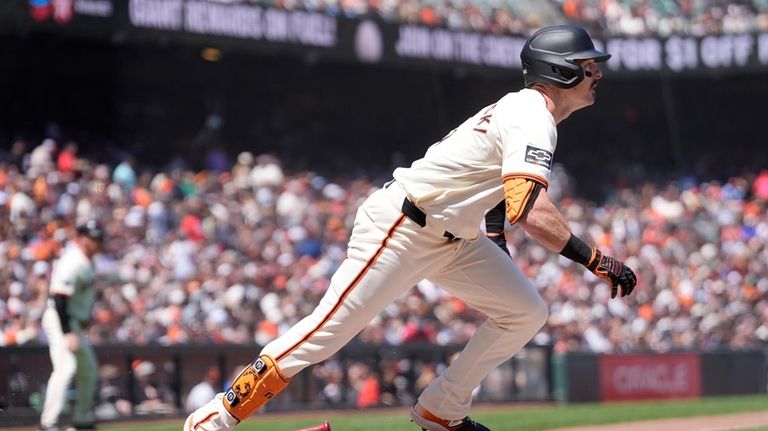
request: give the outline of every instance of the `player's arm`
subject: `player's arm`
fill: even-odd
[[[62,331],[65,335],[72,332],[70,322],[70,317],[68,313],[68,304],[69,296],[62,294],[53,294],[52,296],[59,319]]]
[[[571,236],[571,232],[566,220],[555,206],[549,197],[547,191],[542,187],[532,201],[527,203],[529,209],[521,213],[517,221],[530,235],[535,240],[549,250],[554,252],[558,252],[562,251],[568,242]]]
[[[70,298],[74,291],[78,268],[70,264],[64,264],[61,262],[54,263],[54,272],[51,277],[50,296],[54,304],[60,323],[65,343],[72,352],[77,351],[79,347],[78,335],[74,332],[71,326],[71,316],[69,312],[69,304]]]
[[[70,324],[71,320],[68,311],[68,304],[69,296],[64,294],[53,294],[52,297],[59,319],[63,335],[64,340],[70,351],[74,352],[78,350],[79,346],[79,342],[77,334],[73,332]]]
[[[618,286],[621,286],[621,297],[631,293],[636,283],[636,277],[632,270],[621,262],[609,256],[604,256],[600,250],[590,246],[572,234],[566,220],[548,196],[545,180],[518,176],[505,177],[504,185],[507,216],[510,223],[518,223],[538,242],[545,247],[587,267],[594,274],[612,284],[612,298],[618,294]]]

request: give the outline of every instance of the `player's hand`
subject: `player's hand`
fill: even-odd
[[[507,247],[507,243],[506,240],[504,232],[497,234],[492,234],[486,235],[509,256],[511,256],[509,251]]]
[[[78,337],[76,333],[71,332],[63,335],[65,344],[71,352],[76,352],[79,348],[79,341]]]
[[[619,288],[621,289],[620,296],[623,297],[630,294],[633,290],[637,281],[636,277],[632,269],[627,266],[622,262],[611,257],[603,255],[601,251],[596,249],[595,254],[592,260],[587,266],[590,271],[598,277],[610,283],[612,287],[611,298],[615,298],[619,292]]]

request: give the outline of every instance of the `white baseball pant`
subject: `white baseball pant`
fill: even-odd
[[[314,311],[276,339],[265,346],[260,355],[269,355],[276,360],[284,376],[290,378],[308,366],[325,360],[339,350],[383,309],[419,281],[426,278],[485,314],[489,317],[471,338],[458,358],[420,394],[419,401],[427,410],[444,419],[461,419],[468,415],[473,391],[489,372],[518,352],[544,324],[548,315],[547,307],[535,288],[509,256],[483,234],[472,240],[447,240],[443,231],[429,224],[422,228],[401,211],[406,192],[395,182],[371,195],[358,210],[349,244],[347,257],[333,276],[329,288]],[[217,420],[207,422],[201,430],[229,430],[238,422],[225,412],[220,395],[189,417],[201,418],[215,416]]]
[[[466,416],[470,406],[472,392],[491,371],[519,351],[545,323],[548,315],[547,307],[535,288],[518,267],[498,246],[481,234],[476,240],[446,240],[443,231],[428,224],[423,228],[401,213],[405,193],[396,182],[376,192],[359,208],[349,243],[348,256],[334,275],[328,290],[315,311],[265,347],[261,353],[274,357],[285,375],[291,377],[309,365],[325,360],[341,348],[383,309],[419,281],[425,278],[489,316],[472,337],[461,354],[420,396],[420,403],[432,413],[446,419],[460,419]]]
[[[65,403],[67,390],[72,380],[76,375],[77,397],[73,413],[73,423],[90,423],[94,421],[93,414],[93,404],[97,381],[97,360],[92,347],[77,323],[73,323],[72,331],[77,334],[79,341],[79,349],[75,352],[70,351],[64,339],[58,312],[50,305],[43,314],[42,325],[49,341],[49,351],[53,367],[53,371],[48,381],[41,418],[41,426],[46,427],[56,426]]]

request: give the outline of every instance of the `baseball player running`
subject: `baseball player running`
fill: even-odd
[[[58,420],[66,399],[66,393],[72,379],[76,376],[77,396],[73,414],[73,425],[71,429],[95,429],[94,419],[92,410],[97,380],[97,363],[95,354],[83,330],[90,318],[91,308],[97,293],[92,286],[94,271],[91,259],[99,249],[103,240],[103,231],[95,221],[90,221],[78,227],[76,238],[67,245],[59,259],[54,262],[49,291],[49,304],[43,315],[42,325],[48,339],[53,371],[48,381],[40,423],[40,430],[59,430]]]
[[[543,27],[527,40],[521,54],[526,88],[506,95],[457,127],[409,167],[394,170],[394,180],[370,196],[358,210],[346,258],[332,278],[330,286],[314,312],[264,347],[259,356],[237,377],[230,388],[187,417],[183,430],[228,430],[250,415],[286,387],[292,377],[304,368],[328,358],[355,336],[380,310],[425,277],[488,316],[486,321],[477,329],[457,359],[421,393],[409,416],[424,431],[488,431],[468,416],[473,391],[490,371],[517,353],[547,321],[548,309],[538,292],[506,252],[502,217],[521,227],[544,247],[579,263],[612,286],[612,297],[629,295],[637,282],[633,270],[571,234],[567,223],[546,193],[557,135],[556,125],[575,111],[593,104],[602,74],[599,64],[611,56],[595,49],[587,32],[576,26]],[[490,238],[480,232],[481,221],[487,213]]]

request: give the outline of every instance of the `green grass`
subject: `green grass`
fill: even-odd
[[[471,416],[495,431],[536,431],[562,427],[592,425],[654,419],[674,418],[759,411],[768,410],[768,395],[724,397],[689,400],[552,406],[537,406],[513,405],[509,408],[478,406],[474,409]],[[289,431],[317,424],[324,420],[330,420],[334,431],[418,431],[417,427],[409,422],[406,409],[397,412],[369,410],[365,411],[340,411],[329,413],[325,416],[304,411],[300,413],[300,417],[292,417],[287,414],[254,416],[237,427],[236,431]],[[131,427],[116,425],[103,427],[104,429],[126,431],[179,431],[182,421],[159,425],[149,423]],[[767,431],[768,427],[760,427],[750,431]]]

